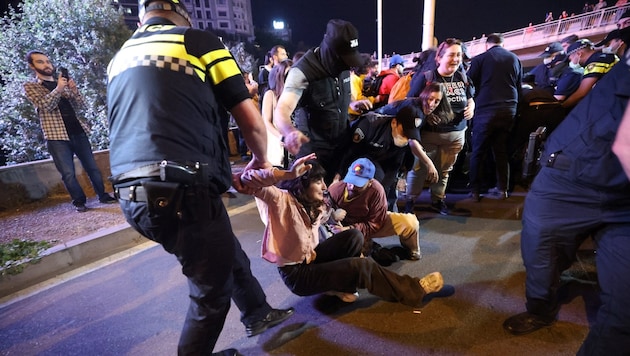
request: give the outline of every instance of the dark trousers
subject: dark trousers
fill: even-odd
[[[419,279],[405,275],[399,275],[381,266],[372,259],[359,257],[363,243],[363,236],[358,230],[350,229],[334,235],[318,245],[316,249],[317,256],[315,260],[308,264],[304,263],[279,267],[279,272],[288,288],[296,295],[305,296],[331,291],[354,293],[359,288],[366,288],[370,293],[390,302],[396,302],[415,307],[421,306],[425,293],[419,283]]]
[[[627,304],[630,299],[630,206],[630,192],[604,191],[576,182],[569,172],[553,168],[543,167],[534,181],[525,201],[523,216],[523,227],[521,239],[521,250],[526,270],[526,286],[527,310],[532,313],[545,316],[555,316],[558,310],[557,291],[560,273],[571,265],[581,241],[588,235],[593,236],[597,249],[596,260],[600,289],[601,307],[579,354],[586,355],[611,355],[630,354],[630,309]]]
[[[91,181],[93,187],[99,199],[107,198],[104,187],[104,182],[101,173],[96,164],[88,137],[84,134],[71,135],[69,141],[55,140],[51,140],[47,141],[47,147],[50,154],[57,169],[61,175],[64,185],[71,197],[74,205],[86,204],[86,196],[79,183],[76,176],[74,162],[74,155],[76,155]]]
[[[500,110],[495,112],[483,113],[475,115],[473,124],[472,135],[472,152],[470,156],[470,163],[469,178],[471,190],[479,192],[483,182],[483,165],[489,152],[492,152],[496,166],[497,188],[501,190],[508,190],[509,173],[508,150],[508,140],[514,121],[514,114],[508,110],[504,111]]]
[[[122,210],[131,226],[148,238],[161,244],[167,252],[175,255],[182,266],[182,272],[188,279],[190,302],[178,347],[178,355],[202,355],[211,354],[224,324],[231,297],[241,312],[241,321],[246,325],[262,319],[272,310],[259,283],[251,273],[249,260],[232,231],[229,218],[220,197],[210,197],[202,192],[196,192],[193,199],[187,198],[184,202],[187,209],[195,209],[196,219],[179,219],[174,216],[158,216],[148,212],[147,203],[120,200]]]

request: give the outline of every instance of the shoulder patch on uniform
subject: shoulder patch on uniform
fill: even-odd
[[[357,128],[354,132],[353,134],[353,138],[352,139],[354,143],[357,143],[361,141],[365,138],[365,134],[363,132],[361,128]]]

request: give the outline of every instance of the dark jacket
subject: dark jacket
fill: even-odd
[[[471,64],[468,74],[472,81],[476,89],[475,104],[476,102],[475,111],[476,116],[485,112],[499,110],[509,110],[515,115],[520,96],[522,77],[522,66],[517,56],[500,46],[496,45],[485,52],[474,57]]]

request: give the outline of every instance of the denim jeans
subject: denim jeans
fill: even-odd
[[[90,179],[93,187],[99,199],[104,198],[106,194],[104,188],[103,178],[94,158],[89,140],[85,134],[71,135],[69,141],[57,140],[49,140],[47,143],[48,150],[54,162],[57,169],[61,175],[64,185],[71,197],[74,205],[81,205],[86,203],[86,196],[81,187],[76,177],[74,161],[74,155],[76,155]]]

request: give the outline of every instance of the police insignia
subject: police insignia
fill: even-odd
[[[595,63],[591,63],[590,65],[589,63],[585,69],[588,71],[592,71],[596,65]]]
[[[365,138],[365,134],[362,132],[361,128],[357,128],[354,132],[353,137],[353,141],[354,143],[358,143],[359,142]]]

